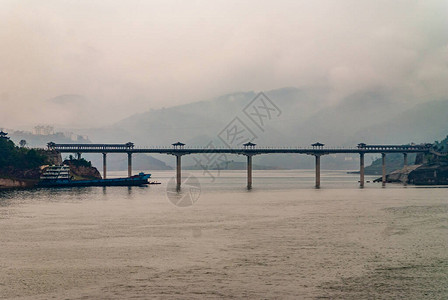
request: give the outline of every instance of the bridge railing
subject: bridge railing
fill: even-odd
[[[59,144],[52,142],[48,142],[47,146],[49,150],[106,150],[127,149],[133,149],[134,147],[134,143],[130,142],[123,144]]]
[[[249,148],[241,147],[232,148],[222,147],[215,147],[211,148],[202,146],[196,147],[188,147],[174,148],[167,146],[144,147],[134,148],[134,144],[130,142],[123,144],[59,144],[52,142],[47,144],[49,150],[79,151],[80,153],[84,150],[127,150],[125,151],[134,150],[172,150],[178,152],[178,151],[199,150],[229,150],[256,151],[279,150],[292,150],[315,151],[338,151],[342,150],[357,151],[386,151],[390,150],[399,151],[429,151],[433,145],[428,144],[420,145],[367,145],[361,144],[356,147],[303,147],[299,146],[279,147],[266,146],[262,147],[253,147]]]

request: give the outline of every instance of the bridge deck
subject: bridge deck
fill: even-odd
[[[314,155],[340,154],[379,153],[428,153],[430,150],[426,148],[414,148],[410,147],[400,148],[367,148],[363,149],[357,148],[327,148],[323,149],[301,148],[258,148],[254,149],[220,148],[216,149],[198,148],[186,148],[182,149],[162,148],[125,148],[79,147],[55,147],[51,149],[64,153],[74,153],[78,152],[83,153],[137,153],[160,154],[182,155],[193,154],[216,153],[247,155],[272,154],[286,154],[290,153]]]

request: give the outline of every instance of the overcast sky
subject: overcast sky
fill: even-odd
[[[424,101],[448,97],[448,1],[339,0],[329,1],[166,1],[118,1],[44,0],[38,1],[0,0],[0,127],[20,127],[41,123],[83,127],[108,123],[136,112],[201,100],[236,91],[267,90],[288,86],[300,87],[317,86],[328,87],[332,91],[330,99],[315,100],[334,102],[351,93],[369,88],[384,87],[394,90],[403,98]],[[77,104],[51,101],[55,97],[69,94],[80,95],[75,97],[82,106],[102,116],[97,118],[81,113]]]

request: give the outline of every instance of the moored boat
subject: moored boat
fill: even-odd
[[[99,186],[138,186],[145,185],[149,184],[149,179],[151,176],[151,174],[146,174],[142,172],[136,175],[130,177],[122,178],[101,179],[85,180],[74,180],[70,173],[70,168],[65,165],[60,166],[51,166],[43,173],[37,186],[40,187],[76,187]]]

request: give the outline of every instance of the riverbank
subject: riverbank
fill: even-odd
[[[408,166],[404,168],[394,171],[386,175],[386,183],[398,183],[420,185],[448,185],[448,164],[442,163],[433,163],[431,164],[425,164]],[[381,182],[382,178],[381,177],[374,180],[374,182]]]
[[[418,185],[448,185],[448,163],[436,163],[430,164],[423,165],[419,167],[413,171],[408,175],[408,183]]]

